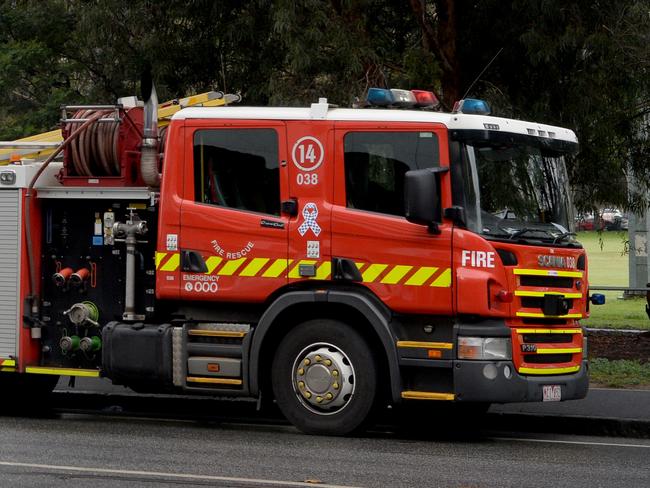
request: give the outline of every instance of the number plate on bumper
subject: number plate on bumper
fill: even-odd
[[[543,402],[556,401],[561,401],[561,387],[558,385],[543,385]]]

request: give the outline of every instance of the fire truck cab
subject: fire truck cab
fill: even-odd
[[[46,171],[31,191],[21,174],[32,170],[29,165],[0,168],[3,175],[0,196],[13,219],[1,221],[9,263],[19,263],[14,273],[0,267],[2,286],[13,286],[12,309],[0,322],[2,379],[19,374],[104,376],[137,391],[272,397],[289,420],[306,433],[346,434],[358,428],[377,405],[414,401],[493,403],[582,399],[589,388],[585,341],[579,319],[587,316],[589,299],[586,254],[572,234],[572,209],[563,157],[577,149],[577,138],[569,129],[491,116],[479,101],[467,101],[452,114],[423,110],[333,108],[323,99],[307,108],[230,107],[188,108],[175,113],[166,129],[160,189],[149,187],[134,177],[130,186],[116,184],[100,174],[62,182]],[[63,171],[74,172],[75,150],[65,153]],[[30,286],[19,280],[33,268],[37,277]]]

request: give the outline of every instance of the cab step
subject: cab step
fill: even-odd
[[[251,325],[239,323],[207,322],[187,322],[181,327],[175,327],[172,336],[172,342],[174,363],[173,372],[173,384],[186,390],[201,391],[235,391],[246,393],[247,382],[244,377],[244,359],[247,355],[250,339]]]
[[[452,401],[455,399],[455,395],[452,393],[439,392],[419,391],[415,391],[412,390],[408,391],[402,391],[401,396],[403,399],[416,400],[423,400],[446,401]]]

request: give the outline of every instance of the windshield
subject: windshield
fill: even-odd
[[[505,147],[477,147],[465,144],[463,163],[463,181],[466,217],[468,228],[487,237],[515,240],[521,239],[555,243],[568,243],[573,241],[570,197],[564,159],[557,156],[543,156],[539,148],[523,145],[512,145]]]

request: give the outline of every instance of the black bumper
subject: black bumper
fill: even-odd
[[[545,376],[521,375],[516,372],[512,361],[493,361],[455,360],[453,365],[454,391],[457,401],[501,403],[520,402],[538,402],[543,401],[543,385],[559,385],[561,389],[561,400],[572,400],[584,398],[587,394],[589,381],[587,360],[583,360],[580,371],[574,374]]]

